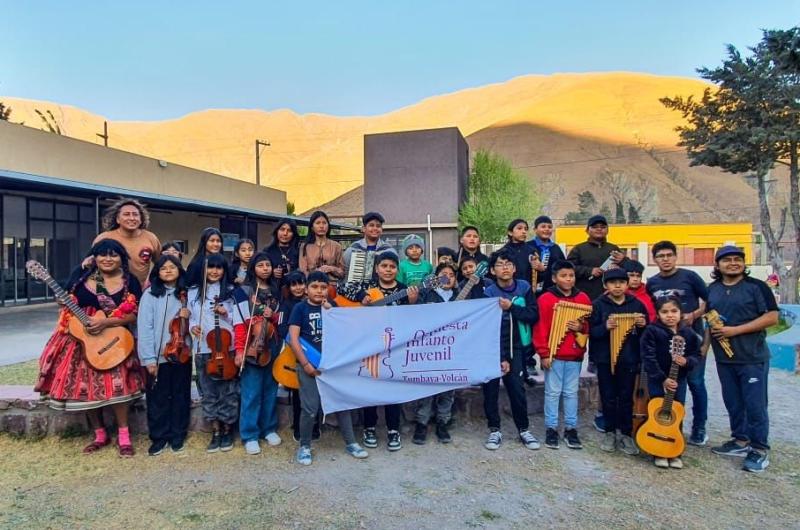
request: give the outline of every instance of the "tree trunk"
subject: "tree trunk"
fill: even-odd
[[[798,280],[800,277],[800,184],[798,181],[798,144],[795,140],[790,143],[790,163],[789,167],[790,171],[789,179],[790,183],[790,199],[789,203],[790,215],[792,222],[794,234],[795,248],[794,258],[792,261],[791,271],[787,275],[785,283],[783,277],[781,277],[781,302],[789,304],[798,304]]]
[[[793,298],[789,288],[791,280],[789,278],[789,271],[784,264],[780,254],[779,241],[772,227],[771,220],[771,213],[769,207],[766,189],[766,172],[759,172],[757,175],[757,183],[760,217],[761,230],[766,244],[769,260],[776,274],[778,274],[780,287],[781,299],[781,303],[795,303],[787,301]]]

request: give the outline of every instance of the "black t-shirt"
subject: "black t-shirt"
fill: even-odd
[[[295,305],[289,319],[289,326],[295,325],[300,327],[300,337],[301,337],[320,351],[322,348],[322,313],[323,309],[321,305],[312,305],[308,300],[304,300]]]
[[[396,282],[396,285],[390,288],[386,288],[382,286],[378,283],[375,287],[386,297],[395,293],[400,290],[407,289],[406,285],[400,282]],[[397,305],[408,305],[409,301],[407,295],[391,303],[386,305],[396,306]]]
[[[688,313],[697,310],[701,299],[708,301],[708,289],[705,283],[699,275],[693,271],[679,268],[674,274],[664,277],[659,274],[647,279],[646,290],[654,300],[672,295],[680,297],[683,313]],[[698,319],[693,327],[698,333],[702,333],[702,322]]]
[[[746,278],[733,285],[725,285],[720,281],[715,281],[709,285],[708,310],[714,309],[719,313],[726,325],[731,326],[736,326],[752,321],[770,311],[777,311],[778,307],[771,289],[761,280],[750,278]],[[768,361],[770,356],[766,340],[766,330],[736,336],[729,339],[734,354],[733,358],[728,357],[718,342],[712,338],[712,345],[717,363],[759,363]]]

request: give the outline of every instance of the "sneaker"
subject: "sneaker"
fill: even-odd
[[[234,444],[232,431],[226,431],[228,432],[223,432],[221,436],[220,441],[219,449],[224,452],[227,452],[232,450]]]
[[[261,453],[260,444],[259,446],[258,440],[250,440],[245,442],[244,446],[245,450],[248,455],[257,455]]]
[[[422,423],[416,422],[415,428],[412,440],[413,443],[419,445],[425,445],[426,441],[428,429],[427,425]]]
[[[676,469],[682,469],[683,467],[682,459],[680,457],[676,457],[676,458],[669,459],[668,462],[669,468]]]
[[[529,372],[528,373],[524,378],[524,382],[527,386],[531,387],[535,386],[537,382],[533,373]]]
[[[726,456],[747,457],[752,449],[748,443],[742,447],[735,439],[731,439],[720,446],[712,447],[711,451],[716,454]]]
[[[213,432],[211,440],[207,447],[207,453],[217,453],[220,449],[221,438],[221,434],[217,431]]]
[[[756,473],[762,473],[769,465],[768,452],[762,452],[754,449],[749,452],[745,458],[742,469],[749,472]]]
[[[552,449],[559,449],[559,436],[557,430],[552,428],[547,428],[545,438],[545,446]]]
[[[436,428],[436,432],[437,438],[440,443],[446,444],[451,442],[452,440],[451,436],[448,430],[447,423],[445,422],[437,422]]]
[[[170,444],[172,452],[175,453],[180,453],[184,451],[185,449],[185,445],[184,440],[178,440],[180,441],[175,441]]]
[[[701,447],[706,445],[709,439],[706,433],[705,429],[692,429],[691,435],[687,441],[689,444]]]
[[[520,440],[526,448],[532,450],[536,450],[540,449],[540,444],[538,440],[527,430],[519,431],[519,436]]]
[[[600,444],[600,449],[607,452],[614,452],[617,446],[616,439],[616,434],[613,432],[605,432],[602,440]]]
[[[363,445],[368,448],[378,448],[378,440],[376,434],[376,428],[366,428],[363,433]]]
[[[158,440],[153,442],[150,446],[147,453],[151,456],[157,456],[161,454],[164,450],[168,444],[166,440]]]
[[[296,459],[297,463],[306,466],[312,465],[312,459],[311,448],[308,446],[300,446],[297,451],[296,455]]]
[[[502,433],[498,430],[494,431],[491,431],[484,445],[486,449],[493,450],[497,450],[500,446],[502,442]]]
[[[402,449],[400,432],[395,430],[389,430],[387,434],[387,449],[390,451],[397,451]]]
[[[603,413],[600,413],[596,414],[593,420],[593,425],[595,429],[599,432],[604,433],[605,431],[605,425],[604,418],[602,414]]]
[[[282,440],[280,436],[275,432],[270,432],[272,433],[267,434],[265,438],[264,438],[270,447],[271,446],[277,446],[281,444]]]
[[[640,451],[633,438],[627,435],[620,435],[620,437],[617,445],[622,452],[628,455],[638,455]]]
[[[564,435],[564,439],[566,444],[568,448],[578,450],[582,449],[582,444],[579,438],[577,430],[573,428],[574,429],[565,429]]]
[[[353,457],[359,459],[363,459],[368,457],[368,452],[361,447],[358,443],[353,443],[346,446],[346,451]]]
[[[658,457],[654,458],[654,465],[659,468],[663,468],[664,469],[669,468],[669,460],[665,458],[661,458]]]

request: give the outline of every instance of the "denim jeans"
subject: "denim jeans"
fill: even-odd
[[[688,387],[692,397],[693,426],[693,430],[705,429],[708,413],[708,395],[705,382],[705,376],[706,360],[707,356],[703,356],[695,367],[688,373],[687,378]]]
[[[300,385],[299,392],[301,404],[301,412],[299,425],[300,445],[310,447],[311,443],[313,428],[321,408],[321,402],[317,384],[316,377],[307,375],[298,363],[296,369]],[[351,411],[347,410],[335,413],[338,421],[338,427],[346,445],[356,443],[353,427]]]
[[[427,425],[434,413],[434,400],[435,402],[435,410],[437,423],[445,423],[449,422],[452,416],[452,407],[454,402],[455,390],[446,391],[436,395],[423,398],[417,401],[415,408],[415,422]]]
[[[564,361],[556,359],[552,362],[551,368],[544,371],[545,378],[544,403],[545,428],[557,429],[559,416],[559,404],[563,395],[564,424],[566,429],[573,429],[577,428],[578,410],[578,394],[581,366],[581,361]]]
[[[263,438],[268,434],[276,432],[278,427],[277,404],[277,396],[278,384],[272,376],[272,364],[262,367],[254,364],[246,363],[242,372],[240,385],[241,397],[241,403],[239,423],[240,436],[244,442]]]
[[[730,428],[732,437],[741,441],[749,441],[750,445],[757,449],[768,450],[769,419],[768,414],[768,384],[769,362],[748,364],[717,363],[717,368],[722,390],[723,400],[729,415]]]

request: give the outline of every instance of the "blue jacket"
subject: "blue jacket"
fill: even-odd
[[[486,297],[506,298],[513,301],[517,298],[518,302],[513,304],[509,310],[503,312],[501,323],[501,331],[500,344],[501,360],[514,363],[514,370],[521,370],[524,359],[524,349],[531,345],[523,345],[519,324],[529,327],[538,321],[538,308],[529,283],[523,280],[515,280],[509,288],[503,288],[494,283],[485,288],[484,293]]]

